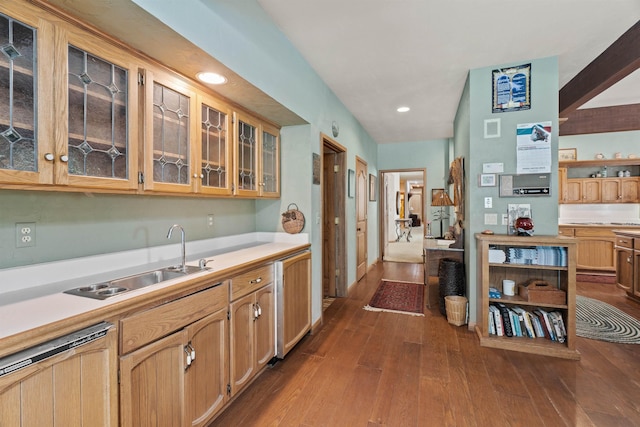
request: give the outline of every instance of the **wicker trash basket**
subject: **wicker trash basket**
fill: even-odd
[[[467,298],[463,296],[445,296],[446,314],[448,323],[452,324],[456,326],[460,326],[467,323]]]

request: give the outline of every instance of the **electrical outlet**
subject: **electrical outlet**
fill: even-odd
[[[508,225],[508,214],[502,214],[502,225]]]
[[[492,208],[492,197],[485,197],[484,200],[484,208]]]
[[[214,214],[208,214],[207,217],[207,225],[209,228],[213,227],[214,221]]]
[[[30,247],[34,247],[36,243],[35,238],[36,225],[35,221],[30,223],[16,223],[16,247],[19,248]]]

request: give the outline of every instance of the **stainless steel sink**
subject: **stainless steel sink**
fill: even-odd
[[[138,289],[188,275],[203,271],[200,267],[186,266],[184,272],[181,266],[173,266],[112,280],[71,289],[63,292],[70,294],[97,299],[103,300],[110,297],[124,293],[128,291]]]

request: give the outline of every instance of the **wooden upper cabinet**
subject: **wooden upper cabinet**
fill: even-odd
[[[280,145],[279,128],[241,111],[233,112],[227,101],[190,79],[180,75],[96,29],[60,17],[54,7],[41,8],[27,1],[15,0],[0,3],[0,184],[1,188],[42,189],[44,185],[55,190],[121,193],[195,194],[215,196],[280,197]]]
[[[280,195],[280,181],[279,177],[280,167],[280,146],[279,129],[273,125],[262,124],[262,135],[260,171],[261,180],[259,184],[260,190],[260,196],[265,197],[278,198]]]
[[[55,142],[60,154],[55,161],[55,183],[94,188],[137,189],[138,183],[138,104],[137,65],[134,58],[94,37],[70,26],[61,33],[66,41],[65,47],[60,53],[66,60],[56,62],[60,76],[56,80],[64,83],[64,90],[56,89],[55,102],[64,105],[56,105],[54,116],[61,129],[57,134],[66,135]]]
[[[0,81],[0,89],[5,95],[0,102],[0,182],[15,184],[35,184],[128,190],[137,189],[137,145],[136,140],[137,90],[134,61],[125,52],[102,42],[98,38],[62,21],[57,21],[55,26],[46,19],[53,17],[29,5],[23,5],[17,11],[15,2],[0,6],[2,26],[0,41],[4,54],[0,55],[0,69],[4,76]]]
[[[234,194],[242,196],[256,197],[259,195],[258,184],[258,152],[261,141],[261,136],[259,133],[259,121],[255,118],[240,112],[234,112],[234,134],[235,148],[234,157],[235,175]]]
[[[144,150],[144,189],[163,192],[188,193],[195,191],[192,176],[197,163],[191,141],[197,133],[196,111],[196,94],[186,82],[172,74],[157,70],[141,70],[144,86],[144,119],[145,123]]]
[[[0,182],[14,184],[49,184],[53,182],[54,149],[53,112],[53,83],[54,77],[51,68],[54,62],[54,48],[55,30],[52,24],[38,16],[38,9],[27,4],[22,7],[10,2],[1,2],[0,7],[0,96]],[[49,153],[51,160],[44,160]]]
[[[195,186],[198,193],[209,194],[230,195],[232,191],[232,185],[233,163],[232,159],[233,147],[232,143],[233,133],[231,128],[232,111],[228,106],[205,94],[198,94],[198,114],[197,121],[200,127],[199,142],[195,147],[197,160],[199,158],[198,169],[194,171]]]
[[[235,175],[234,194],[239,196],[258,197],[270,197],[277,198],[280,194],[280,180],[279,176],[280,166],[280,146],[279,129],[241,112],[234,112],[234,131],[235,151],[234,155]]]

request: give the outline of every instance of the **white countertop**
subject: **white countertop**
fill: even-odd
[[[150,248],[145,255],[150,262],[117,270],[108,270],[108,266],[123,265],[110,263],[115,259],[138,258],[130,251],[85,259],[71,260],[15,269],[0,270],[0,282],[4,289],[15,280],[31,286],[0,293],[0,341],[5,338],[114,304],[122,301],[170,287],[187,279],[181,278],[167,281],[111,297],[105,300],[100,300],[62,293],[67,289],[113,279],[157,268],[159,262],[164,266],[173,265],[162,260],[164,248]],[[218,276],[225,271],[262,258],[275,257],[279,254],[306,247],[308,243],[308,235],[281,235],[285,233],[249,233],[248,235],[236,236],[230,240],[226,238],[195,242],[191,246],[192,250],[202,249],[197,257],[189,257],[189,246],[187,246],[188,265],[197,265],[200,258],[208,258],[207,270],[189,275],[188,279],[202,278],[208,275]],[[78,270],[86,274],[78,278]],[[174,254],[178,253],[173,245],[172,250]],[[64,273],[66,267],[68,274]],[[34,279],[34,275],[40,278]]]

